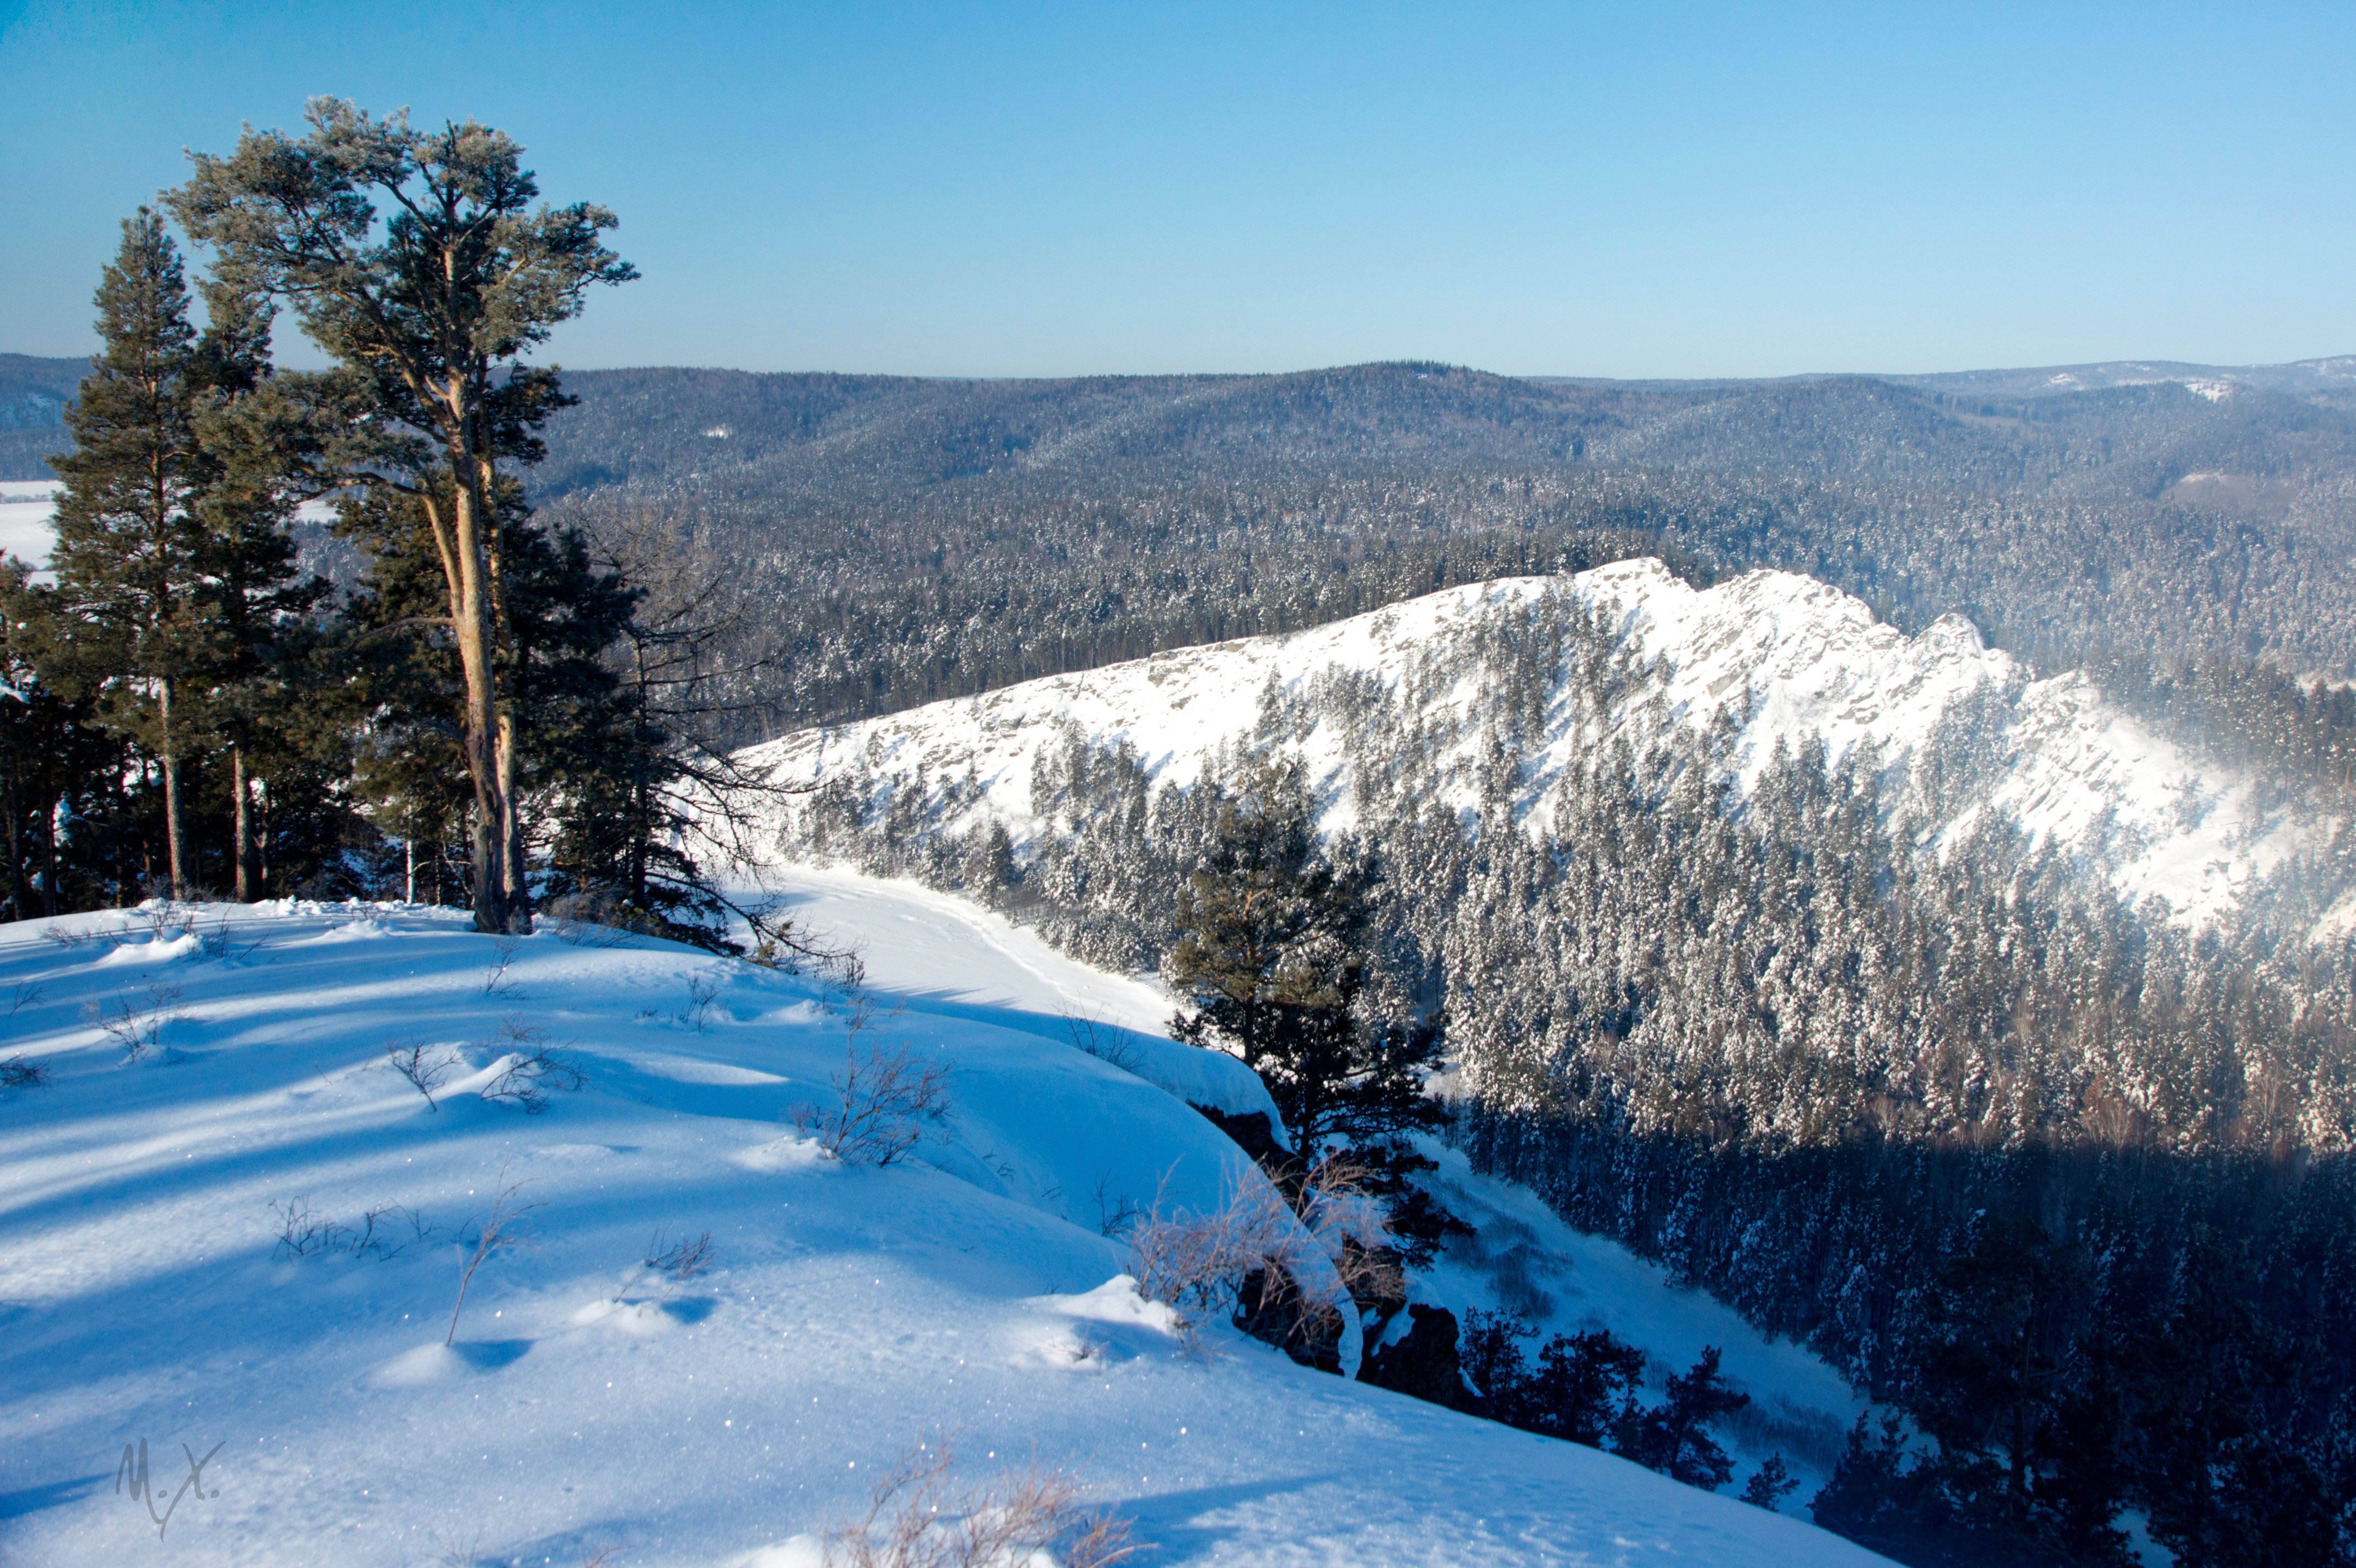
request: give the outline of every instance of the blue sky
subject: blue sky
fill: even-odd
[[[2136,357],[2256,363],[2356,350],[2356,7],[2104,5],[64,5],[0,3],[0,349],[62,355],[91,347],[89,295],[122,216],[183,175],[182,146],[227,152],[243,122],[294,127],[310,94],[497,124],[522,140],[550,197],[612,205],[642,281],[600,296],[553,347],[574,367],[661,363],[960,375],[1280,369],[1381,358],[1436,358],[1507,372],[1648,377],[1926,370]]]

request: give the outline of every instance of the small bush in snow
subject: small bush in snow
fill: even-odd
[[[291,1259],[340,1253],[358,1258],[386,1260],[430,1239],[434,1232],[416,1212],[398,1204],[380,1205],[366,1211],[356,1224],[347,1224],[316,1216],[305,1198],[299,1197],[270,1205],[280,1223],[274,1254]]]
[[[151,940],[161,943],[174,940],[195,932],[196,912],[166,898],[155,898],[145,901],[130,912],[125,935],[144,924]],[[202,890],[192,890],[199,894],[201,902]]]
[[[991,1568],[1033,1563],[1043,1552],[1064,1568],[1110,1568],[1143,1549],[1131,1541],[1129,1521],[1081,1508],[1079,1485],[1065,1474],[1031,1468],[976,1487],[959,1488],[948,1479],[953,1457],[947,1444],[936,1442],[910,1448],[875,1487],[865,1512],[858,1520],[830,1532],[824,1552],[828,1568]]]
[[[122,994],[102,1005],[94,1003],[89,1015],[105,1035],[122,1049],[125,1063],[136,1061],[159,1044],[162,1029],[178,1016],[175,1010],[182,994],[180,987],[150,981],[140,995]]]
[[[6,1016],[13,1017],[17,1013],[39,1002],[45,994],[44,987],[29,982],[18,982],[10,989]]]
[[[668,1243],[663,1232],[658,1231],[650,1240],[644,1265],[677,1283],[682,1283],[706,1271],[713,1260],[714,1251],[710,1231],[705,1231],[695,1237]]]
[[[901,1160],[921,1142],[926,1127],[944,1121],[949,1108],[946,1070],[905,1044],[888,1049],[863,1045],[861,1036],[874,1025],[875,1008],[870,997],[855,997],[848,1014],[845,1066],[830,1080],[836,1100],[830,1107],[803,1104],[793,1112],[797,1127],[829,1154],[845,1162],[884,1168]]]
[[[844,1067],[830,1079],[836,1103],[829,1106],[802,1105],[796,1112],[796,1126],[828,1153],[842,1162],[881,1168],[896,1163],[920,1144],[926,1125],[943,1121],[948,1109],[946,1072],[937,1063],[919,1057],[906,1045],[885,1050],[862,1047],[855,1037],[848,1043]]]
[[[233,934],[230,921],[224,914],[198,937],[199,950],[207,959],[231,964],[241,963],[262,946],[263,939],[258,936],[242,937]]]
[[[502,1049],[507,1060],[500,1072],[479,1092],[484,1100],[513,1103],[530,1115],[540,1115],[547,1109],[550,1090],[577,1091],[587,1085],[586,1074],[570,1060],[550,1048],[544,1032],[514,1017],[503,1020],[493,1049]]]
[[[1062,1020],[1066,1040],[1077,1049],[1125,1072],[1135,1072],[1141,1063],[1141,1054],[1135,1042],[1124,1037],[1124,1031],[1105,1023],[1098,1017],[1066,1013]]]
[[[1206,1323],[1246,1308],[1257,1326],[1282,1325],[1280,1342],[1287,1347],[1329,1336],[1338,1328],[1354,1293],[1392,1283],[1374,1276],[1387,1268],[1379,1207],[1365,1191],[1363,1170],[1343,1160],[1328,1157],[1301,1175],[1290,1197],[1274,1182],[1246,1174],[1231,1183],[1221,1208],[1205,1213],[1166,1212],[1159,1200],[1130,1225],[1130,1271],[1142,1296],[1173,1307],[1179,1314],[1181,1336],[1192,1342]]]
[[[522,938],[510,934],[503,934],[492,938],[493,960],[487,969],[482,993],[487,996],[503,995],[514,988],[515,983],[509,974],[509,970],[520,948]]]
[[[525,1216],[543,1205],[519,1201],[519,1184],[506,1182],[504,1169],[491,1212],[474,1226],[471,1240],[462,1236],[461,1269],[458,1290],[444,1346],[453,1343],[470,1283],[481,1267],[499,1254],[523,1246],[529,1238],[523,1224]]]
[[[434,1092],[455,1067],[456,1054],[446,1048],[424,1045],[397,1046],[389,1044],[385,1049],[389,1062],[394,1071],[415,1088],[426,1101],[430,1110],[438,1111]]]
[[[676,1019],[699,1033],[708,1032],[715,1003],[723,986],[721,977],[707,971],[690,977],[688,989],[689,1000],[686,1008],[675,1015]]]
[[[20,1055],[14,1055],[0,1061],[0,1090],[18,1090],[48,1086],[52,1077],[44,1063]]]

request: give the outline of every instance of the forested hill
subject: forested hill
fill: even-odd
[[[1011,475],[1240,481],[1467,466],[1660,466],[2131,499],[2158,497],[2185,475],[2221,470],[2285,479],[2312,471],[2356,472],[2356,378],[2289,366],[2275,376],[2201,367],[2152,367],[2139,382],[2116,367],[1897,379],[1854,376],[1689,384],[1515,379],[1432,364],[1377,364],[1283,375],[1096,378],[1068,380],[956,380],[672,369],[572,372],[566,382],[584,402],[551,427],[551,456],[535,479],[543,496],[625,482],[689,486],[718,496],[809,500]],[[2052,377],[2085,383],[2082,396],[2055,397]]]
[[[49,476],[45,458],[68,443],[62,422],[63,411],[88,368],[88,360],[0,354],[0,479],[31,479]]]
[[[1659,554],[1703,573],[1771,567],[1805,572],[1857,595],[1910,633],[1958,613],[2041,675],[2092,663],[2153,715],[2208,727],[2220,711],[2298,750],[2336,756],[2294,678],[2356,673],[2356,367],[2341,358],[2262,368],[2128,364],[1925,377],[1692,383],[1517,379],[1430,364],[1383,364],[1290,374],[986,381],[664,368],[573,372],[531,485],[553,521],[579,527],[609,553],[648,550],[737,596],[731,696],[712,739],[735,743],[1212,640],[1313,625],[1454,584]],[[0,405],[43,418],[79,361],[0,360]],[[61,432],[0,430],[7,475],[37,475],[33,451]]]

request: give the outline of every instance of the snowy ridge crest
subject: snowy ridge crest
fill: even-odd
[[[1506,804],[1526,825],[1548,823],[1553,785],[1615,737],[1641,746],[1674,728],[1712,733],[1723,768],[1747,791],[1779,752],[1820,742],[1829,763],[1869,760],[1902,811],[1943,841],[1994,813],[2040,842],[2102,862],[2130,899],[2161,898],[2178,919],[2201,924],[2231,909],[2302,844],[2302,829],[2248,777],[2195,756],[2112,704],[2076,672],[2036,682],[1960,615],[1947,615],[1911,638],[1842,590],[1797,573],[1765,570],[1698,589],[1644,558],[1563,578],[1521,577],[1453,588],[1303,632],[1191,647],[846,725],[799,731],[744,753],[789,780],[862,792],[869,810],[951,835],[995,822],[1022,854],[1052,828],[1041,762],[1073,742],[1131,748],[1153,786],[1188,787],[1241,747],[1273,745],[1302,758],[1315,782],[1326,832],[1347,829],[1395,796],[1398,784],[1365,764],[1384,749],[1365,715],[1386,700],[1430,762],[1428,800],[1466,813]],[[1575,666],[1613,695],[1601,715],[1573,696]]]

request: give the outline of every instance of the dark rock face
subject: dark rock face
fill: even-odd
[[[1238,1287],[1234,1325],[1247,1334],[1282,1349],[1295,1363],[1337,1375],[1341,1372],[1340,1333],[1344,1322],[1332,1308],[1311,1309],[1291,1277],[1279,1265],[1248,1274]]]
[[[1232,1115],[1198,1104],[1192,1107],[1221,1130],[1265,1169],[1278,1169],[1294,1157],[1278,1141],[1265,1112]]]
[[[1460,1372],[1457,1318],[1448,1308],[1412,1304],[1405,1307],[1412,1323],[1408,1332],[1397,1341],[1367,1354],[1362,1364],[1359,1380],[1434,1403],[1462,1409],[1470,1403]]]

